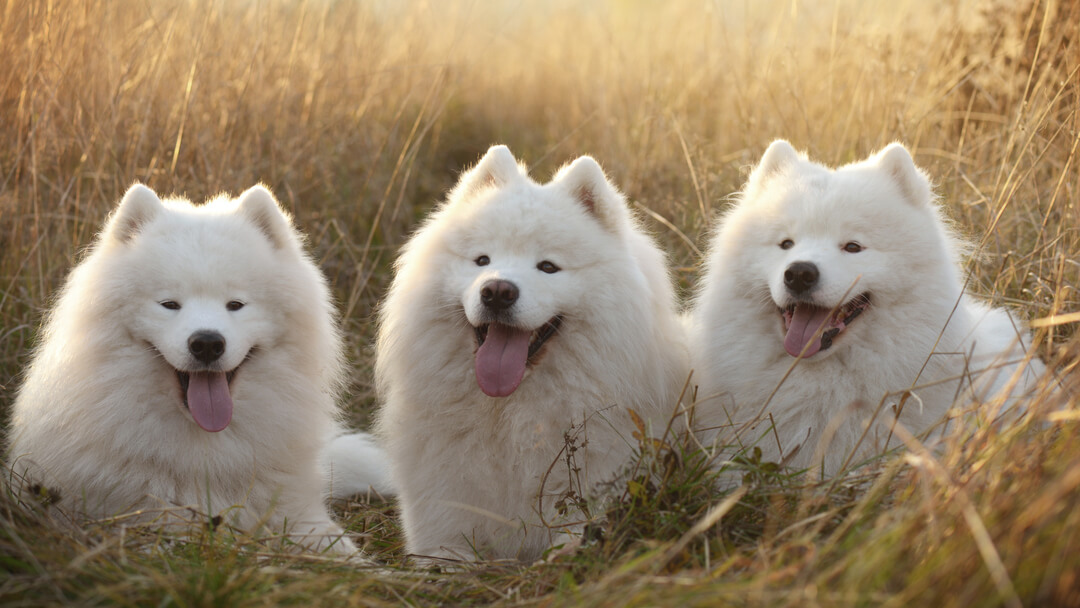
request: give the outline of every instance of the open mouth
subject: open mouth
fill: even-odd
[[[184,394],[183,399],[185,407],[189,407],[187,393],[190,384],[191,374],[194,373],[198,374],[211,373],[222,373],[220,372],[185,372],[178,370],[174,370],[180,384],[181,389]],[[224,372],[226,382],[230,387],[239,367],[239,366],[228,372]]]
[[[538,328],[532,331],[521,329],[495,322],[474,327],[477,345],[475,356],[475,371],[478,385],[485,394],[494,397],[503,397],[512,394],[521,382],[527,365],[534,363],[538,358],[545,343],[557,333],[563,318],[557,314]]]
[[[808,358],[823,350],[830,348],[837,337],[860,315],[871,305],[870,293],[863,293],[848,301],[837,309],[821,307],[803,302],[796,302],[784,308],[779,309],[784,323],[785,335],[784,345],[788,355]],[[814,335],[821,329],[820,335]]]
[[[181,390],[184,405],[200,428],[209,432],[218,432],[226,428],[231,421],[233,409],[233,402],[231,394],[231,384],[240,366],[228,372],[210,371],[195,371],[187,372],[179,370],[175,371]]]
[[[529,336],[529,345],[527,358],[531,360],[539,351],[547,340],[557,332],[562,322],[562,317],[557,315],[551,319],[539,328],[531,332]],[[500,325],[496,323],[491,323],[478,326],[474,328],[478,347],[482,347],[487,339],[490,325]],[[511,331],[523,331],[521,330],[515,330],[511,328]]]

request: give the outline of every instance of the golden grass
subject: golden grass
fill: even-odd
[[[122,191],[134,180],[195,199],[264,182],[295,212],[332,282],[343,313],[354,371],[347,405],[359,425],[374,405],[371,380],[372,311],[388,280],[395,249],[461,170],[494,142],[506,143],[542,177],[578,154],[593,154],[635,203],[664,220],[652,224],[673,256],[683,287],[692,287],[709,223],[771,139],[782,136],[829,164],[857,160],[895,139],[905,142],[934,177],[951,216],[974,244],[972,288],[1025,317],[1039,321],[1039,353],[1070,378],[1080,353],[1076,339],[1080,121],[1080,2],[974,0],[805,3],[792,0],[753,2],[411,2],[149,0],[11,1],[0,8],[0,346],[0,412],[11,405],[43,308]],[[612,514],[608,541],[530,568],[495,563],[458,574],[388,573],[286,557],[262,558],[212,539],[173,546],[138,531],[120,541],[100,530],[62,531],[5,499],[0,520],[0,597],[6,603],[323,604],[445,603],[837,605],[1040,605],[1080,603],[1079,417],[1069,399],[1034,398],[1032,422],[1011,430],[983,429],[938,458],[924,453],[894,460],[877,477],[815,487],[764,475],[716,526],[698,526],[725,497],[701,496],[700,486],[667,480]],[[400,537],[388,507],[346,509],[354,531],[368,531],[369,550],[392,566],[401,560]]]

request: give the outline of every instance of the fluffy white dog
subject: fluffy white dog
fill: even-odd
[[[328,514],[322,449],[338,431],[335,399],[342,375],[342,350],[326,281],[302,247],[302,239],[267,189],[256,185],[234,200],[222,196],[198,207],[182,199],[162,200],[151,190],[136,184],[126,194],[87,256],[71,273],[45,325],[40,344],[14,406],[9,457],[14,472],[33,489],[59,495],[61,509],[94,518],[128,515],[141,520],[193,513],[217,516],[243,529],[281,533],[310,548],[349,553],[356,550]]]
[[[664,256],[633,219],[624,200],[593,159],[585,156],[562,168],[548,184],[540,185],[530,179],[505,146],[495,146],[470,170],[404,248],[396,264],[396,275],[380,313],[376,373],[383,406],[378,428],[391,459],[392,480],[399,494],[408,552],[418,556],[455,559],[500,558],[534,559],[559,538],[553,525],[580,517],[573,507],[627,464],[637,443],[630,409],[661,432],[675,408],[688,363]]]
[[[766,459],[803,467],[822,464],[827,473],[898,444],[894,420],[915,434],[942,422],[951,406],[998,395],[1008,386],[1015,395],[1033,381],[1042,364],[1025,360],[1027,331],[1004,310],[991,308],[964,293],[958,241],[943,219],[927,178],[902,145],[894,144],[863,161],[832,170],[807,160],[783,140],[771,144],[713,238],[702,285],[692,314],[691,351],[698,386],[697,423],[713,441],[757,443]]]

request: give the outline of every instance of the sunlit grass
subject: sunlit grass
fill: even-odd
[[[355,425],[364,426],[376,402],[371,379],[373,310],[384,290],[396,249],[459,172],[493,143],[507,143],[541,178],[578,154],[593,154],[634,203],[663,220],[649,222],[670,253],[682,288],[693,287],[710,223],[771,139],[782,136],[827,164],[858,160],[895,139],[906,143],[933,177],[950,216],[974,246],[971,289],[1031,320],[1079,311],[1080,81],[1079,2],[1023,4],[996,1],[798,2],[412,2],[101,0],[62,2],[12,0],[0,8],[0,358],[0,410],[8,411],[31,350],[42,310],[123,190],[134,180],[197,200],[264,181],[296,215],[334,288],[345,326],[353,372],[346,404]],[[724,491],[708,491],[712,474],[691,447],[674,440],[644,450],[636,475],[585,544],[531,566],[495,562],[452,574],[407,570],[393,505],[339,504],[339,512],[383,569],[270,553],[258,541],[219,535],[182,540],[145,529],[66,528],[16,504],[6,493],[0,501],[0,598],[5,602],[211,605],[412,603],[417,605],[511,603],[637,605],[971,605],[1080,604],[1080,422],[1069,392],[1032,397],[1030,419],[1013,428],[980,427],[942,453],[885,458],[873,472],[820,485],[747,457]],[[1038,322],[1038,350],[1070,388],[1080,351],[1072,322]]]

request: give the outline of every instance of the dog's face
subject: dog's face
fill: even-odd
[[[770,302],[762,313],[773,315],[785,350],[789,355],[821,360],[838,351],[850,336],[882,321],[882,315],[903,315],[903,303],[941,272],[936,266],[949,263],[931,205],[929,185],[904,148],[894,145],[868,160],[832,171],[801,158],[786,142],[776,142],[769,148],[747,187],[743,201],[730,218],[737,227],[739,246],[744,251],[748,274],[767,288]]]
[[[236,378],[243,376],[245,362],[258,355],[257,350],[274,346],[280,337],[289,305],[282,296],[303,286],[287,286],[288,269],[281,262],[291,256],[295,243],[291,227],[267,191],[254,187],[236,201],[218,200],[198,208],[181,201],[162,202],[151,190],[138,185],[128,192],[107,228],[103,245],[117,249],[110,275],[102,288],[114,290],[124,309],[118,313],[134,340],[147,346],[162,362],[164,382],[172,382],[178,405],[187,410],[200,427],[213,433],[224,429],[231,422]],[[280,255],[283,248],[291,249],[286,256]]]
[[[589,233],[603,238],[599,225],[589,219],[584,220],[594,224],[558,231],[551,228],[560,225],[560,217],[554,210],[560,201],[544,200],[519,201],[517,192],[492,192],[488,200],[474,201],[478,208],[469,223],[456,226],[463,238],[450,240],[454,256],[453,284],[447,287],[452,297],[456,297],[475,336],[476,346],[475,368],[478,385],[486,395],[500,397],[510,395],[522,380],[526,370],[541,359],[549,342],[557,342],[559,329],[567,318],[581,318],[588,307],[590,269],[594,268],[602,254],[581,237]],[[480,226],[490,226],[491,233],[479,239],[471,238]],[[516,215],[525,222],[507,222]]]
[[[617,257],[628,216],[621,196],[610,186],[596,162],[584,157],[561,171],[551,182],[540,186],[526,176],[505,147],[494,147],[477,167],[464,176],[437,221],[443,222],[442,243],[447,256],[441,290],[449,306],[463,311],[474,350],[477,386],[488,396],[505,397],[515,392],[528,369],[559,348],[560,334],[587,320],[596,308],[613,305],[618,290],[604,290],[611,281],[612,259]]]

